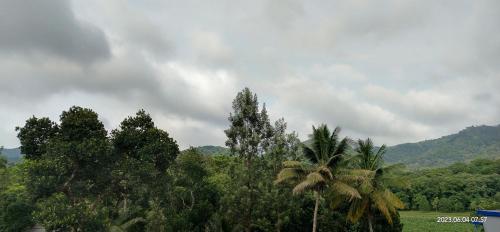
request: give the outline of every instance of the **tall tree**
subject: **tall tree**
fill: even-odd
[[[112,172],[113,194],[118,194],[125,211],[130,203],[128,200],[145,202],[143,207],[150,207],[146,203],[153,198],[159,198],[161,194],[165,194],[167,181],[166,178],[166,170],[173,162],[179,153],[179,149],[176,141],[171,138],[167,132],[156,127],[150,115],[143,110],[140,110],[133,116],[127,118],[122,121],[118,129],[111,131],[111,140],[115,162]]]
[[[47,147],[49,140],[53,138],[58,133],[59,129],[57,124],[53,122],[48,118],[44,117],[40,118],[33,116],[28,119],[23,127],[16,127],[16,131],[19,131],[17,137],[19,138],[21,145],[21,153],[25,155],[25,158],[30,159],[37,159],[46,153]]]
[[[262,231],[282,231],[290,221],[291,211],[296,211],[298,207],[297,203],[291,200],[293,198],[290,185],[285,185],[277,186],[272,182],[282,167],[283,161],[288,160],[296,160],[300,159],[300,142],[295,132],[291,133],[286,133],[287,125],[284,119],[280,118],[274,123],[273,130],[273,135],[269,140],[269,145],[263,157],[263,163],[258,171],[262,174],[259,177],[259,205],[264,205],[267,207],[258,207],[257,219],[258,221],[256,228]]]
[[[267,113],[265,106],[260,110],[257,95],[252,93],[247,87],[239,92],[233,102],[233,112],[229,115],[230,128],[225,131],[227,138],[226,144],[230,149],[232,154],[238,155],[244,162],[246,176],[244,183],[247,189],[247,195],[244,201],[247,204],[240,206],[244,208],[243,225],[246,231],[249,232],[252,230],[252,218],[256,200],[255,197],[255,179],[256,171],[254,165],[254,160],[261,156],[267,149],[269,144],[269,140],[272,136],[273,132]]]
[[[299,183],[293,189],[293,193],[298,194],[306,191],[310,191],[314,192],[315,204],[313,215],[313,232],[317,231],[317,217],[321,194],[326,190],[334,192],[341,195],[347,196],[352,199],[360,197],[356,189],[345,183],[344,175],[340,167],[342,157],[346,152],[348,148],[348,139],[345,138],[339,141],[338,136],[341,129],[337,127],[332,133],[326,125],[322,125],[317,128],[313,127],[313,133],[311,136],[311,146],[303,145],[303,151],[308,162],[290,161],[285,161],[282,169],[277,177],[276,183],[280,183],[286,181],[295,181]]]
[[[38,202],[38,207],[34,214],[40,222],[48,224],[55,222],[62,222],[53,224],[49,228],[58,229],[65,228],[75,230],[90,227],[90,223],[94,223],[99,211],[96,206],[102,202],[103,190],[108,185],[109,155],[109,145],[105,128],[95,112],[89,109],[74,106],[67,111],[63,111],[60,117],[60,126],[45,118],[39,119],[35,117],[28,119],[24,127],[18,129],[18,136],[21,142],[21,147],[27,158],[27,178],[26,183],[32,198]],[[58,205],[65,211],[72,213],[65,218],[72,218],[71,222],[65,221],[56,214],[50,211],[50,204],[63,201],[68,203]]]
[[[374,215],[376,210],[383,214],[389,224],[392,224],[392,217],[397,213],[397,209],[403,209],[404,205],[398,197],[390,191],[388,187],[391,185],[398,185],[402,186],[404,183],[398,178],[389,175],[391,172],[401,166],[395,165],[383,167],[383,156],[386,150],[385,144],[376,150],[370,138],[366,140],[358,140],[358,145],[356,151],[357,152],[356,159],[356,167],[363,169],[369,178],[363,180],[359,187],[359,191],[362,197],[361,199],[356,199],[352,202],[348,213],[348,217],[351,221],[355,222],[364,216],[368,222],[370,232],[373,232],[373,225]]]

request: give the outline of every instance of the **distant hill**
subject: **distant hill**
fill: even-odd
[[[430,167],[445,166],[457,162],[467,162],[473,159],[480,158],[500,158],[500,125],[496,126],[475,126],[469,127],[455,134],[449,135],[436,139],[413,143],[407,143],[389,147],[385,156],[386,163],[403,163],[412,168]]]
[[[205,155],[212,155],[219,154],[228,155],[230,152],[229,148],[218,146],[206,145],[208,146],[204,146],[196,147],[197,151]]]
[[[500,158],[500,125],[496,126],[475,126],[469,127],[455,134],[444,136],[440,138],[414,143],[407,143],[388,147],[385,159],[387,163],[404,163],[410,168],[440,167],[459,162],[467,162],[477,158],[488,158],[495,159]],[[206,146],[195,147],[199,152],[206,155],[222,154],[226,155],[230,153],[229,148],[217,146],[208,145]],[[19,148],[7,149],[2,152],[7,158],[9,162],[17,162],[22,156]]]
[[[22,156],[19,148],[11,148],[13,149],[3,148],[5,149],[1,150],[1,155],[2,155],[6,156],[9,163],[14,163],[20,160]]]

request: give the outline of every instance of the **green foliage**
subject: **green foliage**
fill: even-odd
[[[7,166],[7,158],[5,156],[1,155],[2,150],[0,147],[0,169],[5,169]]]
[[[417,194],[415,198],[415,208],[419,210],[428,211],[431,209],[429,202],[426,197],[420,194]],[[440,204],[438,203],[434,203],[438,205]]]
[[[0,215],[0,231],[11,231],[13,232],[18,231],[22,231],[28,228],[33,225],[33,221],[31,217],[31,213],[33,209],[27,202],[14,201],[4,205],[2,204],[1,209],[2,207],[2,212]]]
[[[169,170],[172,182],[172,186],[169,192],[170,201],[166,204],[170,206],[166,216],[167,225],[168,231],[203,231],[215,211],[219,201],[219,196],[216,185],[210,182],[208,178],[208,172],[206,168],[207,157],[203,156],[195,148],[191,148],[179,155],[174,165]],[[160,214],[154,214],[157,216]]]
[[[41,118],[39,119],[33,116],[27,120],[25,126],[21,128],[16,126],[16,131],[19,131],[17,138],[18,137],[21,143],[21,151],[27,159],[36,159],[41,157],[46,151],[49,140],[57,134],[59,129],[57,125],[48,118]]]
[[[22,172],[21,165],[6,167],[8,166],[0,167],[0,231],[22,231],[34,224],[34,222],[31,216],[33,209],[31,202],[27,195],[26,188],[22,185],[21,181]]]
[[[500,190],[500,176],[498,173],[500,169],[500,160],[494,160],[479,159],[471,161],[469,164],[457,163],[445,168],[441,168],[404,172],[398,173],[401,177],[411,181],[411,186],[407,187],[391,187],[410,209],[429,210],[428,204],[431,204],[433,209],[437,211],[454,212],[458,212],[480,208],[485,209],[496,209],[500,204],[500,200],[495,197]]]
[[[0,194],[0,231],[22,231],[27,228],[34,224],[31,214],[33,210],[33,208],[30,204],[29,200],[25,196],[23,191],[17,191],[8,185],[7,190],[2,191]],[[14,183],[8,183],[11,185]]]
[[[393,218],[398,219],[397,210],[404,208],[404,205],[398,197],[394,193],[389,190],[390,184],[399,183],[398,178],[391,175],[394,170],[397,170],[397,166],[389,166],[383,167],[383,157],[386,150],[385,144],[376,150],[375,149],[371,140],[358,140],[353,166],[356,168],[353,172],[358,173],[357,187],[361,197],[352,200],[347,216],[352,222],[356,222],[363,218],[361,228],[368,228],[370,232],[380,230],[379,226],[385,223],[376,223],[380,216],[384,217],[389,226],[383,226],[396,230],[400,230],[399,226],[393,226]]]
[[[94,209],[94,205],[90,202],[84,202],[72,203],[70,199],[61,193],[57,193],[49,197],[39,201],[36,207],[40,210],[36,210],[34,214],[35,220],[42,222],[46,230],[51,231],[68,231],[72,230],[91,231],[105,231],[105,225],[101,222],[103,222],[102,214]]]
[[[280,183],[290,181],[297,182],[292,191],[295,194],[307,191],[313,191],[315,195],[315,208],[313,214],[313,232],[315,232],[317,227],[317,215],[321,198],[321,194],[326,191],[339,195],[346,196],[351,199],[356,198],[360,198],[359,193],[352,187],[347,184],[345,179],[340,178],[340,166],[342,158],[348,148],[348,144],[347,137],[338,142],[338,134],[341,129],[337,127],[332,133],[326,125],[322,125],[317,128],[313,127],[313,133],[311,136],[311,146],[303,146],[304,155],[310,163],[305,163],[297,161],[284,161],[283,168],[277,175],[276,183]]]
[[[239,92],[233,102],[233,113],[230,114],[229,119],[230,126],[225,132],[227,137],[226,144],[230,149],[232,155],[236,155],[243,161],[244,165],[245,171],[240,173],[238,180],[240,182],[235,189],[236,196],[235,197],[240,204],[241,211],[239,214],[242,219],[238,221],[244,229],[249,232],[251,231],[255,220],[255,212],[257,195],[259,187],[256,182],[263,173],[259,173],[257,170],[258,165],[262,165],[261,157],[267,150],[274,132],[268,117],[265,105],[259,111],[259,105],[257,95],[252,93],[247,87]]]

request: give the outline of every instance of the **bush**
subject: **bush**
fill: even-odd
[[[0,231],[11,232],[23,231],[25,230],[34,224],[31,215],[33,209],[30,205],[24,202],[20,202],[16,201],[9,204],[0,212],[1,217],[0,220]]]

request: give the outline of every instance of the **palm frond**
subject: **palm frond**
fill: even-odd
[[[342,157],[340,156],[343,154],[338,154],[334,155],[328,159],[327,164],[328,167],[333,168],[340,162]]]
[[[330,207],[333,209],[335,209],[341,205],[341,203],[345,201],[346,199],[347,198],[343,195],[337,194],[332,194],[331,198],[330,199]]]
[[[321,166],[317,169],[317,173],[318,172],[323,176],[330,180],[333,179],[333,175],[330,169],[326,166]]]
[[[337,180],[332,183],[332,191],[340,195],[343,195],[349,198],[349,201],[351,201],[355,198],[361,198],[361,196],[357,190],[353,187],[347,184]]]
[[[393,193],[390,190],[386,189],[383,196],[390,205],[395,209],[402,209],[405,207],[404,203]],[[395,213],[395,210],[394,211],[393,213]]]
[[[312,163],[319,163],[319,158],[315,151],[306,145],[304,143],[302,146],[304,156]]]
[[[355,199],[351,202],[348,213],[347,217],[348,219],[349,220],[354,223],[358,221],[365,213],[366,209],[370,206],[369,201],[367,198],[364,198],[360,199]]]
[[[277,178],[274,183],[277,184],[281,183],[285,181],[297,179],[302,178],[300,177],[304,175],[304,171],[302,169],[298,168],[284,168],[278,173]]]
[[[338,135],[340,132],[340,127],[336,127],[332,133],[330,134],[332,135],[326,134],[326,137],[330,136],[328,143],[330,145],[328,148],[327,154],[330,155],[334,155],[335,153],[335,149],[339,146],[337,145],[338,141]]]
[[[322,176],[322,175],[316,172],[313,172],[307,175],[307,176],[302,182],[295,186],[293,190],[292,190],[294,194],[302,193],[307,190],[316,189],[318,189],[325,185],[325,180]]]
[[[137,223],[146,221],[143,218],[139,217],[135,218],[134,218],[121,225],[120,227],[124,229],[124,231],[128,231],[129,228]]]
[[[349,139],[347,138],[343,138],[336,148],[334,153],[332,154],[335,155],[340,155],[345,154],[345,153],[349,147]]]
[[[372,199],[375,206],[384,216],[389,224],[392,224],[392,211],[389,207],[387,203],[387,199],[384,197],[384,193],[382,193],[378,191],[375,191],[371,196]]]
[[[283,162],[283,167],[286,168],[298,168],[302,167],[303,163],[299,161],[289,160]]]

